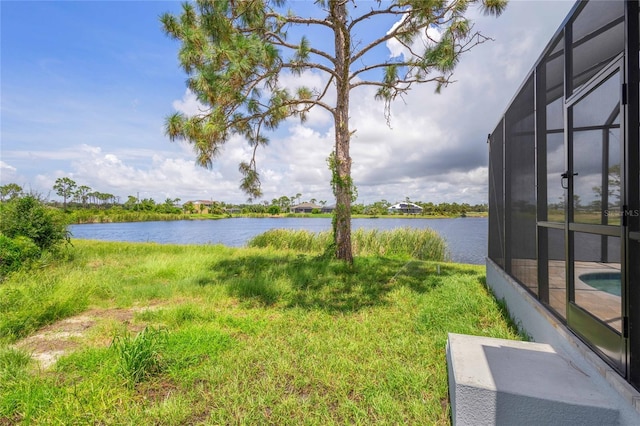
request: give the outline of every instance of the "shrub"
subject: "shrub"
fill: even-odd
[[[280,214],[281,211],[279,206],[274,205],[270,205],[272,206],[269,206],[268,210],[267,210],[269,214],[274,215]]]
[[[0,277],[6,276],[7,274],[20,268],[23,264],[36,259],[40,256],[41,251],[35,243],[29,238],[22,236],[18,236],[14,238],[10,238],[4,235],[0,234]]]
[[[13,239],[20,236],[30,238],[40,250],[49,250],[64,242],[69,242],[69,235],[63,214],[56,209],[46,206],[40,199],[33,195],[27,195],[2,204],[0,211],[0,232],[9,238]]]

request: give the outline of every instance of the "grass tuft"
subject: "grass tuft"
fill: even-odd
[[[22,350],[9,347],[0,348],[0,382],[5,383],[11,380],[14,380],[24,372],[32,360],[29,354]]]
[[[161,352],[167,340],[167,330],[162,328],[155,328],[147,326],[133,338],[127,330],[122,334],[116,335],[111,343],[111,347],[118,355],[117,360],[118,370],[121,375],[130,386],[137,384],[148,378],[160,373],[164,367]]]

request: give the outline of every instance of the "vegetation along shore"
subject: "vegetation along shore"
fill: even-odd
[[[213,200],[184,200],[167,198],[162,202],[157,202],[151,198],[140,198],[138,194],[128,196],[126,202],[114,195],[97,191],[85,185],[79,185],[70,178],[59,178],[53,188],[54,192],[64,201],[41,200],[46,204],[63,212],[66,222],[70,224],[178,220],[214,219],[234,217],[288,217],[327,218],[332,217],[331,206],[327,206],[327,201],[314,199],[304,200],[302,194],[283,196],[259,203],[249,204],[236,204]],[[405,198],[404,202],[417,206],[420,210],[393,211],[391,201],[381,200],[368,204],[354,203],[350,206],[352,218],[441,218],[464,217],[487,217],[488,206],[484,204],[474,205],[442,202],[437,204],[432,202],[412,201]],[[0,201],[8,201],[25,195],[22,186],[12,183],[0,187]],[[296,209],[302,205],[310,205],[316,208]]]

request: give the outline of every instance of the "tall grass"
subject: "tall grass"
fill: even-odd
[[[385,256],[423,260],[446,261],[450,258],[445,240],[435,231],[431,229],[399,228],[386,231],[357,229],[352,233],[353,252],[357,256]],[[254,247],[293,250],[308,253],[321,252],[327,249],[332,241],[330,232],[313,233],[305,230],[295,230],[273,229],[255,237],[248,242],[248,246]]]
[[[43,326],[78,313],[86,309],[89,295],[86,291],[78,291],[73,287],[60,287],[57,277],[47,275],[46,269],[27,271],[19,271],[13,274],[0,285],[0,343],[4,341],[9,342],[24,337]]]
[[[21,374],[22,374],[31,361],[30,355],[24,351],[8,347],[0,348],[0,389],[2,389],[2,383],[8,383],[16,379]]]
[[[367,256],[371,255],[401,257],[406,257],[421,260],[444,261],[449,260],[449,254],[445,240],[435,231],[431,229],[398,228],[391,230],[383,231],[358,229],[352,235],[354,250],[357,255]]]
[[[321,252],[325,250],[331,242],[331,234],[328,232],[315,233],[303,230],[272,229],[254,237],[246,244],[250,247],[261,248],[268,248],[280,250],[293,250],[307,253],[314,252]]]
[[[153,221],[184,220],[189,220],[194,219],[194,215],[178,213],[143,212],[129,211],[115,213],[109,211],[75,210],[72,212],[68,213],[67,220],[71,223],[81,224],[90,223],[132,222]]]

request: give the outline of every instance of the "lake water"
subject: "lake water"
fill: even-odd
[[[229,218],[216,220],[163,221],[149,222],[115,223],[70,225],[69,229],[73,238],[112,241],[169,243],[174,244],[221,244],[234,247],[244,246],[251,238],[270,229],[303,229],[313,232],[327,231],[331,229],[331,219],[327,218]],[[484,264],[487,251],[487,218],[420,219],[384,218],[376,219],[352,219],[352,228],[387,230],[405,227],[421,229],[430,228],[438,232],[447,242],[453,262],[476,264]]]

